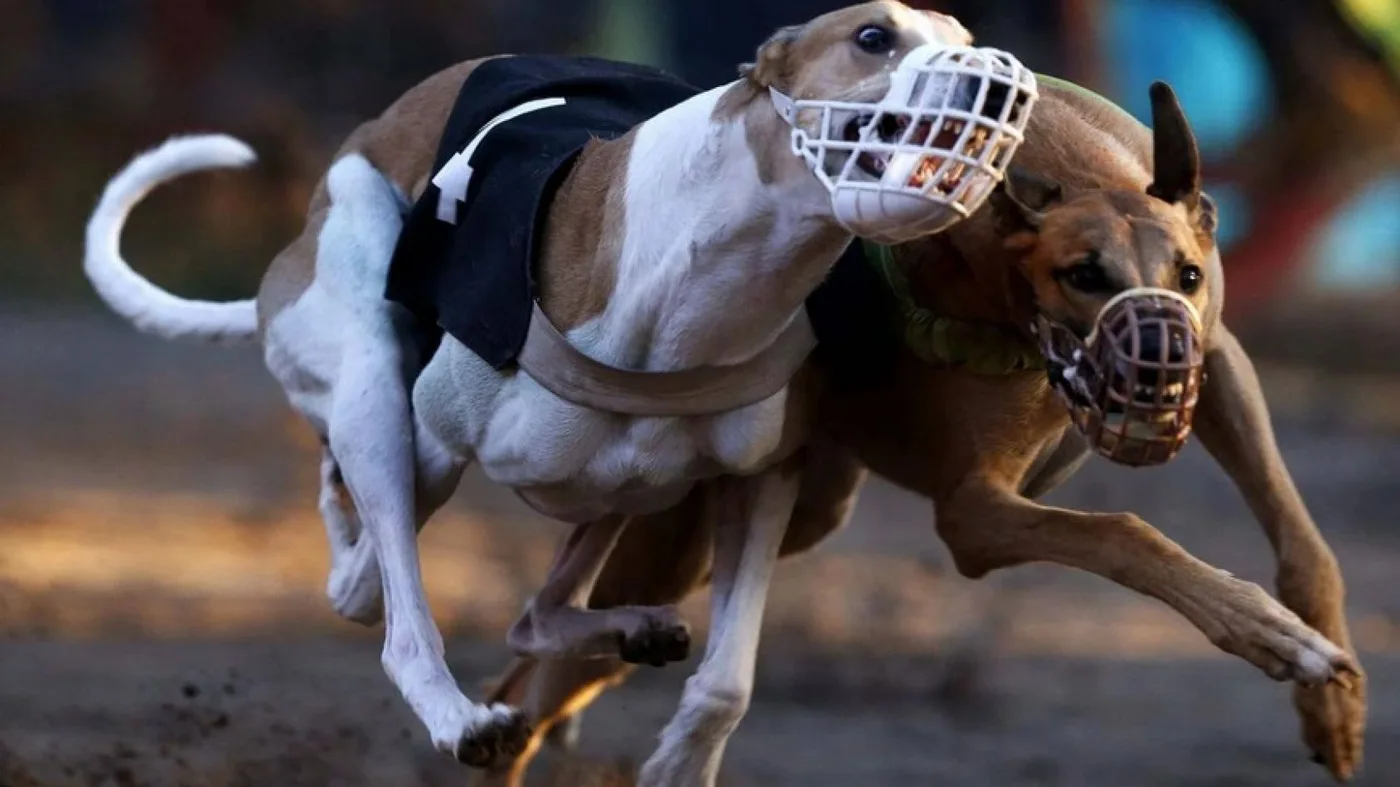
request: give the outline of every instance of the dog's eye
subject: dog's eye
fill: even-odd
[[[1098,261],[1098,254],[1090,254],[1086,259],[1071,266],[1056,271],[1055,276],[1068,286],[1078,291],[1086,293],[1099,293],[1109,291],[1112,287],[1105,270]]]
[[[876,54],[884,54],[893,50],[895,45],[895,34],[887,28],[879,25],[866,25],[857,30],[854,39],[858,47],[867,53]]]
[[[1195,293],[1200,287],[1203,282],[1204,276],[1202,269],[1196,265],[1186,265],[1179,270],[1179,288],[1185,294],[1190,295]]]

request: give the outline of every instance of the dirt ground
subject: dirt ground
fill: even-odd
[[[326,553],[315,509],[313,447],[250,350],[177,347],[136,335],[111,318],[0,307],[0,707],[0,787],[171,785],[403,787],[469,784],[468,771],[439,757],[378,668],[378,634],[335,619],[322,598]],[[974,583],[957,577],[935,536],[926,503],[873,482],[849,527],[817,552],[784,565],[772,594],[753,708],[728,746],[723,783],[740,787],[887,785],[1122,787],[1297,787],[1329,783],[1300,744],[1286,688],[1213,648],[1167,608],[1098,579],[1051,567],[1030,567]],[[1346,571],[1353,631],[1371,680],[1372,709],[1363,787],[1400,786],[1400,532],[1392,513],[1400,491],[1393,383],[1359,379],[1323,400],[1315,376],[1273,369],[1265,375],[1288,463]],[[455,674],[471,691],[504,664],[503,631],[543,572],[559,531],[474,474],[424,536],[424,570]],[[1232,488],[1198,446],[1167,469],[1131,472],[1095,462],[1052,498],[1058,504],[1101,510],[1135,510],[1208,561],[1267,586],[1273,573],[1267,544]],[[675,706],[692,662],[640,674],[588,712],[579,759],[537,768],[539,785],[623,784]],[[685,607],[697,630],[706,629],[703,597]]]

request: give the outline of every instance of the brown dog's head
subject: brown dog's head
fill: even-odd
[[[1055,387],[1064,397],[1076,422],[1102,454],[1128,465],[1160,464],[1172,458],[1186,442],[1203,372],[1205,338],[1219,313],[1223,292],[1218,252],[1215,244],[1216,208],[1202,191],[1199,156],[1195,138],[1172,89],[1161,81],[1152,86],[1154,170],[1145,191],[1094,190],[1070,196],[1058,184],[1012,168],[1003,191],[1017,226],[1007,245],[1024,253],[1022,270],[1036,309],[1035,327]]]

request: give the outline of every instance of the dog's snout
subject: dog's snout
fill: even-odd
[[[1139,346],[1138,355],[1142,360],[1150,362],[1164,362],[1174,364],[1183,362],[1187,357],[1186,338],[1179,333],[1167,330],[1163,325],[1154,323],[1142,326],[1139,332]]]

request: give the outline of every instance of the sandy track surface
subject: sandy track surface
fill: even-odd
[[[379,670],[377,635],[336,620],[322,600],[326,552],[314,507],[315,465],[306,433],[291,419],[253,351],[164,346],[104,317],[15,313],[0,317],[0,624],[8,636],[0,647],[0,787],[79,785],[460,785],[466,773],[435,755]],[[975,583],[957,577],[933,534],[927,504],[881,484],[870,485],[850,527],[821,549],[783,566],[770,605],[755,706],[730,745],[724,778],[729,785],[1081,785],[1085,787],[1311,785],[1328,783],[1299,744],[1286,688],[1222,654],[1164,607],[1095,578],[1049,567],[1031,567]],[[1266,378],[1290,467],[1346,570],[1354,632],[1371,677],[1373,705],[1366,770],[1358,785],[1400,785],[1400,529],[1394,520],[1400,440],[1355,423],[1385,424],[1387,407],[1318,409],[1315,379],[1275,372]],[[543,574],[558,531],[475,474],[424,536],[425,572],[458,679],[472,687],[504,665],[503,630]],[[1267,585],[1273,573],[1268,547],[1235,493],[1198,447],[1167,469],[1129,472],[1095,463],[1053,497],[1058,504],[1101,510],[1134,509],[1206,560]],[[644,673],[590,711],[579,761],[545,784],[591,784],[646,754],[693,663]],[[1359,403],[1379,399],[1379,383],[1346,394]],[[703,632],[704,598],[685,607]]]

